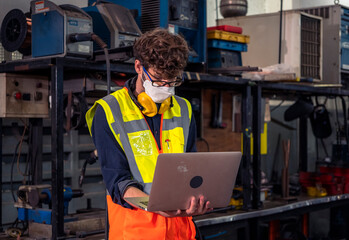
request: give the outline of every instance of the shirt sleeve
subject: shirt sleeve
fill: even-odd
[[[136,187],[142,190],[142,186],[139,182],[132,180],[132,176],[130,171],[128,162],[124,152],[119,144],[115,138],[108,124],[104,110],[101,106],[98,106],[94,117],[91,130],[92,134],[92,137],[98,153],[98,159],[100,164],[103,177],[106,187],[113,200],[113,202],[127,208],[132,208],[122,197],[127,187],[132,186]]]

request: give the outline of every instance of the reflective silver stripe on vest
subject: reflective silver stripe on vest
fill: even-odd
[[[183,124],[182,123],[181,118],[177,117],[174,117],[170,119],[163,119],[163,125],[162,130],[169,131],[167,130],[171,130],[177,127],[182,127]]]
[[[181,120],[183,130],[184,138],[184,153],[186,150],[187,144],[189,132],[190,123],[190,119],[188,106],[185,100],[177,96],[174,96],[180,106],[181,112]]]
[[[115,132],[116,133],[120,134],[120,139],[122,143],[125,153],[129,163],[130,169],[134,178],[135,179],[141,183],[145,183],[144,182],[141,175],[135,160],[131,146],[128,140],[127,131],[127,127],[129,127],[129,125],[124,123],[122,120],[122,116],[119,103],[118,102],[114,96],[110,95],[109,95],[102,99],[108,103],[114,117],[115,122],[111,124],[112,127]]]
[[[123,125],[126,131],[126,132],[131,133],[141,131],[149,130],[148,126],[147,125],[144,121],[145,120],[134,120],[130,122],[124,122],[124,124]],[[118,134],[117,129],[114,129],[115,133]]]

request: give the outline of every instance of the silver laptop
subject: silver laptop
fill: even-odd
[[[241,152],[197,152],[193,153],[178,153],[160,154],[158,157],[152,185],[149,197],[140,197],[126,198],[127,201],[138,207],[147,211],[170,211],[179,209],[184,210],[189,208],[191,195],[198,197],[202,194],[210,203],[210,208],[216,208],[225,207],[229,204],[234,186],[241,159]]]

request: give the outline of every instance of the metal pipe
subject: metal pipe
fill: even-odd
[[[63,69],[64,69],[62,61],[61,62],[59,58],[55,58],[56,62],[52,65],[51,70],[51,98],[52,102],[51,115],[51,129],[52,133],[51,140],[52,164],[51,162],[52,176],[52,239],[57,239],[65,235],[64,232],[64,203],[63,188],[64,184],[63,151]]]
[[[216,26],[218,26],[218,0],[215,1],[216,7]]]
[[[261,161],[260,146],[261,140],[260,136],[261,132],[261,122],[265,120],[260,118],[262,115],[261,108],[262,90],[260,85],[256,85],[258,86],[253,87],[253,125],[252,130],[253,128],[253,179],[252,202],[252,208],[257,209],[261,207],[260,195],[261,183]]]
[[[281,56],[282,40],[282,28],[283,20],[282,22],[283,14],[283,0],[280,0],[280,19],[279,34],[279,51],[278,62],[280,65],[281,61]]]
[[[241,113],[242,112],[241,118],[243,133],[243,155],[241,165],[241,180],[243,188],[243,210],[247,210],[251,208],[251,187],[250,181],[251,153],[250,149],[251,145],[250,143],[252,118],[251,117],[252,113],[251,106],[251,87],[248,83],[244,89],[242,95]]]

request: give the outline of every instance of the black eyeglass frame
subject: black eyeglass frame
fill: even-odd
[[[148,77],[152,84],[152,86],[157,87],[162,87],[166,86],[171,87],[177,87],[181,85],[184,81],[184,77],[183,73],[181,77],[177,76],[175,81],[170,81],[158,80],[154,80],[150,77],[152,76],[154,79],[154,76],[152,74],[148,73],[146,69],[142,66],[144,71]],[[162,84],[157,84],[157,83],[161,83]]]

